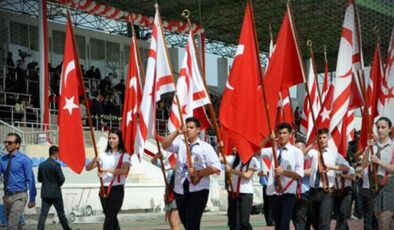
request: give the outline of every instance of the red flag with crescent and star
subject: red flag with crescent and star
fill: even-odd
[[[82,127],[82,123],[80,113],[79,93],[82,80],[80,67],[77,53],[71,20],[68,13],[66,28],[66,36],[65,40],[63,64],[61,78],[59,108],[59,157],[70,169],[79,174],[85,166],[85,152],[84,139]]]

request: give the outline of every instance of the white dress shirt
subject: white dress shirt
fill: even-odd
[[[282,147],[282,149],[280,167],[284,170],[288,170],[296,172],[300,177],[304,177],[304,156],[301,150],[294,146],[289,143],[283,147],[278,146],[276,149],[277,158],[279,158]],[[269,171],[267,189],[266,191],[267,195],[278,195],[287,193],[292,194],[296,194],[297,188],[297,181],[292,179],[292,178],[281,175],[281,181],[282,189],[285,189],[288,184],[290,184],[288,188],[284,191],[280,192],[276,190],[275,185],[275,173],[274,171],[275,167],[272,154],[272,148],[265,148],[261,150],[260,158],[267,158],[271,159],[272,163]]]
[[[117,168],[122,153],[119,152],[113,153],[110,151],[102,153],[101,153],[99,157],[100,159],[100,166],[104,169],[113,168],[111,169]],[[114,180],[113,179],[115,174],[107,172],[106,172],[102,178],[103,180],[104,186],[109,186],[112,180],[113,180],[112,186],[120,185],[124,185],[125,184],[126,176],[124,175],[120,175],[120,179],[119,181],[117,176]],[[128,153],[125,153],[122,160],[122,164],[127,163],[131,165],[130,157]]]
[[[190,183],[189,188],[189,192],[194,192],[199,191],[205,189],[209,189],[210,183],[210,177],[206,176],[202,177],[200,181],[195,185],[191,184],[191,179],[188,172],[188,168],[186,147],[185,142],[183,137],[178,136],[172,143],[167,150],[176,154],[177,154],[177,159],[175,173],[175,184],[174,191],[179,194],[184,194],[183,187],[184,180],[188,179]],[[191,153],[192,163],[194,170],[200,170],[206,168],[210,166],[215,168],[221,171],[221,165],[218,157],[212,146],[206,142],[199,139],[192,144],[193,145]]]
[[[232,182],[233,188],[235,192],[249,194],[253,194],[254,190],[253,185],[253,181],[252,177],[248,179],[242,178],[234,174],[232,174]],[[250,159],[249,164],[242,165],[241,159],[234,169],[242,172],[246,172],[247,170],[252,169],[256,172],[260,171],[260,166],[258,161],[256,157],[254,157],[254,156]],[[229,165],[232,166],[235,159],[235,156],[227,156],[226,158],[228,162]],[[237,190],[238,188],[238,182],[239,184],[239,191]]]
[[[326,166],[343,165],[349,166],[348,162],[337,152],[333,152],[327,148],[322,151],[324,162]],[[309,158],[313,159],[312,160],[311,170],[310,183],[311,188],[315,188],[316,174],[318,171],[318,160],[319,154],[317,150],[313,149],[308,152],[308,154],[304,157]],[[330,188],[334,187],[335,183],[336,172],[333,170],[328,170],[327,175],[328,179]],[[318,188],[323,188],[322,179],[324,178],[320,178],[320,182]]]

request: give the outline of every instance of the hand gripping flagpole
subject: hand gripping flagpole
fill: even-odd
[[[219,146],[219,152],[222,156],[224,165],[225,164],[226,166],[228,163],[224,153],[224,150],[222,144],[222,140],[218,125],[217,119],[214,111],[211,97],[209,93],[208,94],[208,98],[210,103],[208,104],[208,108],[210,116],[211,117],[215,132],[218,140]],[[205,89],[206,92],[208,92],[208,89],[206,80],[206,76],[204,71],[202,71],[201,57],[199,52],[195,49],[193,50],[196,52],[197,60],[198,67],[201,74]],[[186,9],[182,11],[182,16],[185,17],[188,23],[190,32],[190,36],[192,36],[192,38],[193,44],[195,48],[197,47],[194,39],[191,25],[190,16],[190,11]],[[230,173],[226,171],[227,183],[229,186],[230,191],[233,195],[234,189],[232,183],[232,178]]]
[[[97,159],[98,155],[98,154],[95,137],[92,123],[92,119],[91,114],[89,109],[86,109],[88,122],[89,124],[89,128],[92,140],[92,143],[95,155],[95,159]],[[99,192],[100,196],[105,197],[107,196],[106,192],[104,188],[104,185],[102,177],[99,177],[100,184],[100,188]],[[82,81],[80,82],[83,92],[84,99],[86,108],[89,108],[88,101],[88,99],[86,95],[85,87],[83,83],[83,79],[81,79]],[[70,12],[67,6],[67,17],[70,22],[71,22]],[[97,168],[98,172],[101,172],[101,167],[99,163],[97,163]],[[79,72],[79,76],[83,77],[81,70],[81,68],[76,68]],[[72,37],[75,45],[75,37],[73,32]],[[75,50],[76,56],[79,57],[77,48]],[[78,63],[79,65],[79,61],[78,59]]]
[[[269,115],[269,110],[268,106],[266,102],[267,100],[263,78],[263,72],[261,67],[260,60],[255,60],[258,61],[258,72],[260,84],[261,84],[262,92],[264,100],[264,105],[269,132],[268,136],[269,134],[270,136],[273,132],[273,130],[271,124],[271,119]],[[253,31],[253,35],[255,42],[255,48],[256,56],[260,58],[259,45],[255,28],[255,23],[253,9],[251,0],[247,0],[250,6],[252,17]],[[275,144],[273,139],[271,139],[272,145],[272,151],[275,169],[279,167]],[[282,187],[281,178],[280,176],[275,175],[275,185],[276,189],[279,193],[283,191]]]
[[[183,130],[182,130],[183,134],[185,142],[186,150],[186,156],[187,160],[188,168],[193,168],[193,166],[191,156],[191,151],[190,147],[187,142],[188,139],[187,136],[186,132],[183,132]],[[176,89],[175,90],[175,98],[176,102],[178,105],[178,112],[180,117],[181,125],[182,129],[184,129],[186,128],[185,125],[182,112],[181,110],[182,106],[180,103],[178,95]],[[174,79],[173,72],[173,70],[171,60],[169,57],[167,46],[166,45],[165,50],[170,69],[171,78]],[[161,31],[160,35],[158,36],[162,36],[163,41],[165,41],[164,34],[163,36],[163,31],[161,17],[159,16]],[[197,182],[196,183],[196,178],[191,177],[191,183],[195,185]],[[155,8],[157,8],[159,7],[157,3],[155,3]]]
[[[331,193],[331,188],[330,190],[329,183],[327,173],[327,167],[325,163],[320,142],[318,141],[317,140],[319,158],[320,162],[320,164],[318,164],[318,168],[320,175],[322,179],[323,188],[326,192]],[[301,60],[300,60],[302,72],[304,86],[306,91],[312,117],[313,127],[314,131],[316,135],[314,136],[318,137],[318,128],[316,125],[316,117],[313,110],[313,104],[308,87],[306,80],[304,68],[302,64]],[[310,51],[310,55],[312,59],[313,63],[312,65],[313,71],[315,71],[313,54],[312,45],[312,41],[308,39],[307,44],[308,48],[309,47]],[[294,31],[297,40],[296,41],[297,51],[299,51],[298,43],[298,39],[297,36]],[[294,22],[292,17],[291,23],[292,21],[292,25],[294,25]],[[300,55],[297,56],[300,58]]]

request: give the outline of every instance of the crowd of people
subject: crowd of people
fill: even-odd
[[[257,174],[263,187],[264,213],[268,227],[274,225],[276,229],[290,229],[291,220],[296,229],[330,229],[332,217],[336,219],[336,229],[349,229],[347,221],[351,209],[352,187],[357,177],[361,179],[361,185],[359,214],[364,223],[364,229],[392,229],[394,225],[394,143],[391,137],[392,123],[387,117],[380,117],[376,123],[377,134],[368,141],[368,148],[357,156],[359,164],[354,167],[339,153],[329,147],[329,131],[324,128],[319,129],[316,142],[308,146],[301,140],[296,140],[294,146],[291,142],[292,126],[286,122],[278,125],[275,132],[265,138],[261,143],[261,151],[256,152],[247,162],[243,162],[237,148],[233,144],[232,151],[226,158],[219,157],[211,145],[200,139],[200,121],[192,116],[186,119],[186,125],[164,137],[162,141],[162,148],[172,153],[171,171],[166,175],[166,213],[171,229],[180,229],[180,223],[188,230],[200,229],[201,219],[209,197],[210,175],[219,173],[223,167],[226,174],[226,187],[228,191],[228,225],[230,229],[253,229],[250,220],[253,201],[253,175]],[[121,209],[125,193],[124,187],[131,165],[130,156],[126,151],[120,130],[109,131],[107,149],[85,166],[88,171],[98,167],[98,176],[102,178],[104,186],[100,190],[99,195],[105,217],[103,229],[120,229],[117,215]],[[22,141],[17,133],[8,133],[4,144],[8,154],[0,158],[0,172],[4,177],[4,203],[9,229],[18,229],[20,217],[27,203],[30,209],[35,206],[36,189],[31,160],[24,154],[19,151]],[[65,180],[59,163],[56,162],[59,149],[55,146],[50,146],[48,160],[39,165],[37,181],[42,183],[41,191],[42,205],[37,229],[44,229],[46,219],[49,209],[53,204],[56,209],[63,229],[71,229],[64,214],[63,202],[60,188]],[[151,162],[158,165],[158,159],[163,164],[163,155],[158,152]],[[192,159],[188,160],[188,151]]]

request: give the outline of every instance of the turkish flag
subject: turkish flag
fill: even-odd
[[[277,105],[279,98],[279,92],[282,92],[292,86],[303,82],[302,61],[295,32],[296,30],[292,22],[292,14],[288,5],[276,42],[275,49],[269,61],[269,64],[264,79],[265,92],[267,96],[267,103],[271,120],[271,127],[274,127],[275,119],[277,116]]]
[[[127,152],[130,154],[134,154],[134,143],[136,134],[137,126],[137,116],[140,111],[140,105],[142,98],[142,90],[140,82],[140,72],[141,74],[138,58],[137,47],[137,42],[134,32],[131,41],[129,61],[129,66],[128,66],[126,91],[124,100],[124,104],[121,127],[123,138]]]
[[[268,133],[268,129],[266,125],[263,99],[262,94],[262,88],[259,80],[261,72],[258,68],[260,68],[260,57],[257,56],[255,38],[254,40],[255,29],[253,25],[252,11],[251,6],[247,3],[239,43],[234,59],[231,71],[222,98],[219,116],[222,128],[230,132],[231,139],[236,146],[241,159],[245,163],[253,156],[254,152],[259,149],[259,144],[263,139],[263,135]],[[277,104],[277,99],[276,101],[275,109]]]
[[[69,14],[67,18],[65,43],[63,64],[61,76],[60,96],[59,105],[59,158],[64,162],[75,172],[79,174],[82,170],[85,164],[85,152],[84,139],[81,120],[78,93],[78,87],[82,79],[78,56],[76,50],[71,20]]]

